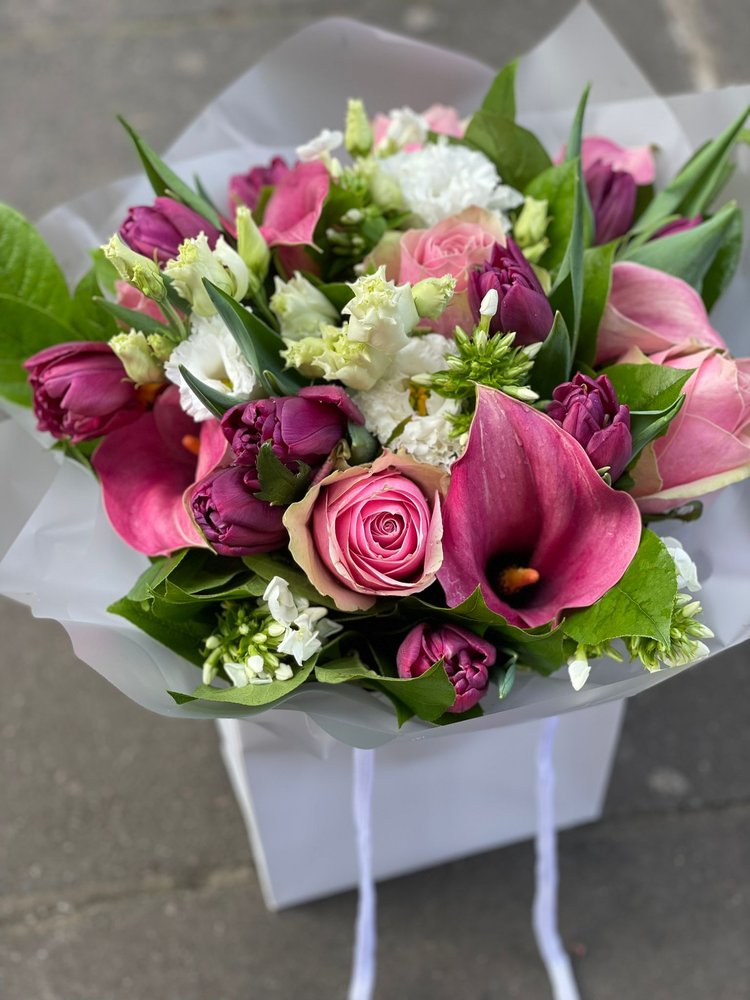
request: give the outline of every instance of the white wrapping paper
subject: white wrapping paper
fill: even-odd
[[[35,616],[58,619],[68,631],[77,655],[141,705],[163,714],[196,717],[253,717],[272,734],[275,730],[274,711],[195,702],[179,708],[166,691],[191,692],[200,678],[196,668],[104,608],[128,591],[148,561],[119,540],[103,514],[98,484],[82,468],[44,450],[41,436],[31,431],[28,414],[3,403],[14,419],[0,423],[4,508],[0,526],[0,593],[29,605]],[[285,42],[230,87],[200,115],[168,152],[167,159],[185,178],[197,172],[218,204],[225,205],[227,176],[279,153],[291,155],[295,146],[326,126],[338,126],[348,96],[362,96],[371,112],[407,104],[419,110],[436,101],[453,104],[466,115],[479,105],[495,71],[466,57],[339,18],[319,22]],[[594,82],[585,131],[609,135],[624,144],[656,143],[660,147],[658,184],[672,174],[697,144],[715,134],[750,102],[750,86],[664,100],[654,95],[643,75],[589,6],[583,4],[548,38],[522,60],[518,80],[519,118],[554,152],[564,141],[584,83]],[[690,524],[669,523],[665,531],[680,538],[699,566],[705,622],[715,630],[712,655],[750,638],[750,482],[728,488],[708,504],[701,520]],[[648,675],[640,665],[596,661],[584,690],[574,693],[564,670],[551,678],[520,675],[509,699],[501,703],[490,693],[483,703],[485,717],[457,724],[464,731],[518,723],[630,696],[680,672],[674,669]],[[301,738],[317,753],[326,753],[319,729],[352,746],[373,747],[393,740],[432,737],[447,731],[413,720],[399,731],[390,704],[355,687],[319,688],[313,685],[300,688],[282,705],[314,720]],[[143,177],[121,181],[59,207],[42,220],[41,229],[73,281],[87,268],[87,251],[105,240],[117,227],[128,205],[150,200],[151,192]],[[747,247],[739,274],[712,317],[737,356],[750,354],[750,272]],[[744,149],[728,195],[750,206],[750,151]]]

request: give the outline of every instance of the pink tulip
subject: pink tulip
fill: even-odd
[[[591,606],[622,577],[640,542],[641,524],[638,508],[629,494],[611,489],[598,475],[582,446],[546,415],[498,391],[479,386],[477,406],[465,452],[453,466],[449,491],[444,506],[444,561],[438,575],[450,608],[462,603],[479,587],[488,607],[518,627],[534,627],[558,620],[564,609]]]
[[[405,596],[423,590],[433,582],[442,560],[442,523],[440,497],[445,492],[447,476],[434,467],[386,451],[369,466],[357,466],[333,473],[311,488],[303,500],[290,506],[283,517],[290,536],[290,552],[319,592],[332,598],[340,609],[346,611],[365,610],[373,605],[377,596]]]
[[[632,472],[635,485],[631,491],[642,511],[649,513],[662,513],[750,476],[750,357],[736,360],[710,349],[671,358],[668,352],[650,357],[651,361],[681,369],[696,369],[683,388],[686,399],[681,409],[670,425],[666,435],[648,445]]]
[[[457,625],[443,624],[431,629],[424,622],[411,630],[401,644],[397,654],[397,671],[401,678],[413,678],[422,675],[440,660],[444,660],[444,668],[455,689],[456,695],[454,703],[447,711],[461,714],[476,705],[487,692],[489,681],[488,668],[495,663],[497,653],[493,645],[470,631]]]
[[[601,365],[613,362],[634,346],[647,355],[676,347],[683,353],[689,353],[701,347],[716,347],[725,349],[726,345],[717,331],[711,326],[705,307],[699,294],[683,280],[656,269],[629,262],[621,262],[614,265],[612,276],[612,286],[598,332],[596,364]]]
[[[282,522],[283,510],[253,496],[258,484],[247,483],[247,470],[241,466],[214,469],[189,491],[189,505],[196,524],[214,551],[224,556],[242,556],[269,552],[284,547],[288,536]]]
[[[389,234],[370,255],[369,261],[376,265],[385,264],[387,277],[400,283],[415,284],[423,279],[451,275],[456,278],[456,289],[448,309],[435,321],[422,323],[446,335],[451,335],[456,324],[471,332],[474,325],[474,316],[468,293],[470,270],[487,262],[496,244],[505,245],[505,236],[497,216],[479,207],[470,207],[457,215],[449,217],[429,229],[414,229],[406,231],[399,238]]]
[[[153,409],[146,412],[135,422],[108,435],[94,452],[92,463],[101,483],[105,510],[116,532],[132,547],[150,556],[165,555],[184,546],[205,546],[205,542],[190,518],[185,506],[186,494],[195,482],[221,461],[228,447],[216,419],[198,424],[180,408],[178,387],[170,387],[157,397]]]
[[[281,177],[267,204],[261,231],[269,246],[313,245],[313,235],[330,187],[330,174],[320,161],[304,163],[299,162]]]
[[[236,205],[246,204],[253,211],[257,206],[264,187],[275,187],[290,169],[282,157],[276,155],[267,166],[257,165],[248,170],[247,173],[234,175],[230,178],[229,185],[230,200]]]
[[[587,136],[583,138],[581,151],[582,167],[584,172],[597,163],[603,164],[615,171],[630,174],[638,187],[651,184],[655,181],[655,164],[652,150],[650,146],[624,147],[603,136]],[[563,148],[555,159],[556,163],[562,162],[567,148]]]
[[[169,197],[157,197],[151,206],[132,206],[119,229],[120,238],[133,250],[162,264],[177,257],[180,244],[186,239],[197,237],[202,231],[207,236],[210,247],[214,246],[220,234],[218,229],[192,209]]]
[[[608,468],[612,480],[616,481],[623,472],[630,459],[632,448],[629,407],[619,403],[616,393],[609,378],[604,374],[594,379],[579,372],[574,376],[572,381],[564,383],[555,388],[547,413],[553,420],[582,445],[596,470]]]

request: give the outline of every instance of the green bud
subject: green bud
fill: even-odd
[[[445,275],[439,278],[429,278],[423,280],[411,287],[415,305],[420,317],[435,320],[442,314],[452,299],[456,285],[456,279],[451,275]]]
[[[156,359],[161,362],[167,361],[171,355],[175,346],[175,342],[168,337],[160,334],[149,334],[146,338],[149,348]]]
[[[535,199],[527,196],[521,210],[514,223],[513,230],[514,239],[522,249],[537,244],[545,239],[546,231],[549,224],[548,207],[548,201]]]
[[[366,156],[371,152],[374,139],[373,131],[367,115],[364,103],[358,99],[349,99],[347,109],[344,141],[347,151],[354,157]]]
[[[115,233],[108,243],[101,247],[107,260],[111,262],[121,278],[137,288],[146,296],[157,301],[163,301],[166,296],[166,288],[158,265],[152,260],[132,250]]]
[[[244,205],[237,207],[236,217],[237,237],[237,251],[249,270],[258,280],[258,284],[262,283],[268,272],[270,261],[270,252],[268,246],[255,221],[249,208]]]
[[[149,345],[147,337],[141,332],[133,329],[128,333],[120,333],[110,339],[109,345],[122,363],[129,378],[137,385],[160,383],[165,381],[163,368],[161,363],[155,356]]]

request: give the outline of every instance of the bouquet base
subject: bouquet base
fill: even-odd
[[[461,739],[428,738],[390,744],[376,750],[373,802],[373,870],[376,879],[389,878],[529,838],[536,832],[536,752],[543,721],[528,722],[461,734]],[[353,888],[358,883],[351,795],[353,751],[325,734],[299,712],[274,711],[272,721],[218,720],[223,757],[247,827],[266,906],[276,910]],[[555,742],[556,822],[560,829],[600,818],[625,705],[615,701],[565,714],[560,719]]]

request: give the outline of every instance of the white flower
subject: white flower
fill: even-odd
[[[269,583],[261,599],[267,603],[271,615],[277,623],[284,626],[285,631],[276,651],[283,656],[290,656],[300,666],[319,651],[325,638],[340,630],[341,626],[327,619],[327,609],[322,607],[311,607],[307,599],[293,596],[287,581],[277,575]],[[274,674],[278,680],[289,679],[291,675],[287,676],[288,670],[283,664]]]
[[[348,338],[349,323],[341,328],[324,324],[321,328],[319,337],[304,337],[299,340],[285,339],[285,350],[280,352],[288,367],[296,368],[303,375],[313,378],[321,377],[329,381],[338,380],[350,388],[364,390],[371,388],[387,369],[391,361],[390,356],[373,348],[370,345]]]
[[[261,388],[253,370],[243,356],[234,339],[219,316],[203,317],[194,314],[191,319],[191,332],[188,338],[175,348],[165,366],[165,373],[168,379],[180,388],[180,402],[183,410],[199,422],[214,416],[196,396],[184,380],[179,370],[180,364],[202,382],[225,394],[250,400]]]
[[[281,625],[287,627],[293,623],[299,612],[308,606],[308,602],[304,599],[295,599],[286,580],[279,576],[275,576],[268,584],[262,598],[267,604],[272,618]]]
[[[568,672],[571,684],[574,690],[578,691],[582,689],[589,677],[591,670],[586,654],[583,648],[579,646],[576,651],[574,656],[568,660]]]
[[[362,276],[349,285],[354,295],[341,311],[350,317],[347,331],[349,339],[369,345],[379,351],[392,355],[406,345],[408,333],[419,323],[419,315],[415,306],[411,288],[408,284],[399,286],[385,277],[385,266],[381,265],[376,272]]]
[[[304,162],[312,162],[320,159],[325,160],[329,157],[331,152],[339,148],[343,142],[343,135],[341,131],[324,128],[317,136],[296,148],[297,157]]]
[[[677,573],[677,591],[687,590],[692,593],[702,590],[697,575],[697,567],[683,547],[680,541],[672,537],[666,536],[661,538],[674,562]]]
[[[384,138],[378,145],[381,147],[391,145],[399,149],[407,145],[424,143],[430,126],[424,116],[416,112],[408,106],[390,110],[388,117],[389,121]]]
[[[483,298],[480,304],[480,316],[484,316],[490,318],[494,317],[497,312],[499,303],[499,298],[497,290],[493,288],[488,291]]]
[[[522,202],[523,198],[519,193],[501,184],[495,166],[484,154],[461,145],[451,144],[442,136],[437,142],[426,144],[421,150],[397,153],[378,161],[379,169],[397,181],[408,209],[421,217],[428,227],[473,205],[501,212]]]
[[[176,290],[192,307],[198,315],[208,317],[216,314],[216,310],[203,284],[204,277],[238,301],[242,300],[248,291],[250,276],[249,268],[237,252],[226,243],[223,236],[219,237],[213,250],[209,246],[207,236],[201,232],[196,238],[186,240],[179,246],[178,258],[169,260],[164,268],[164,272],[173,282]]]
[[[319,335],[321,324],[334,322],[338,317],[337,310],[325,296],[297,271],[289,281],[284,282],[276,275],[275,280],[275,291],[270,300],[270,306],[279,319],[282,336],[287,339],[297,340],[305,336]]]

